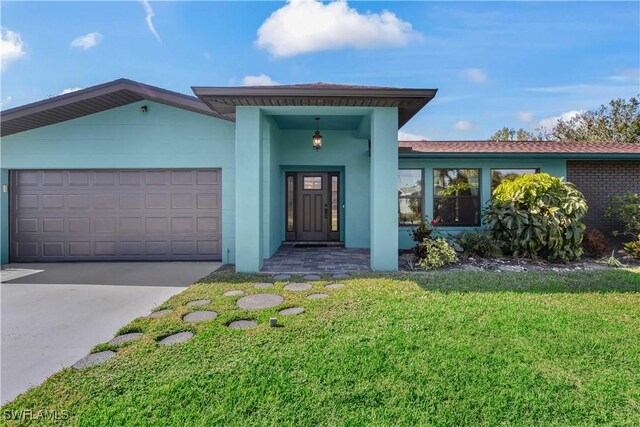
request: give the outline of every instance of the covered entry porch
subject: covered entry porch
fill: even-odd
[[[394,271],[398,268],[398,231],[397,190],[398,152],[397,131],[435,95],[434,90],[379,88],[321,84],[312,85],[232,88],[194,88],[194,92],[215,111],[236,121],[235,159],[236,163],[235,248],[236,271],[255,272],[283,264],[287,255],[292,257],[290,266],[317,272],[332,268],[330,264],[354,254],[357,261],[352,268],[357,270]],[[317,258],[304,261],[304,251],[296,252],[297,258],[287,251],[292,248],[283,244],[310,240],[316,242],[338,242],[345,246],[341,251],[335,247],[315,248]],[[323,138],[322,149],[316,150],[312,146],[312,137],[318,126]]]
[[[343,273],[371,271],[370,262],[370,249],[348,248],[338,245],[331,245],[283,244],[273,256],[264,261],[262,272],[275,273]]]

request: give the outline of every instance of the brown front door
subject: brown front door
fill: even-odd
[[[320,172],[301,172],[287,174],[287,240],[306,241],[322,241],[339,240],[339,196],[338,173]]]

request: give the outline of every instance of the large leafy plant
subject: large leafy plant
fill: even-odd
[[[444,238],[440,238],[432,239],[426,238],[418,245],[423,248],[424,258],[420,258],[418,261],[418,266],[425,270],[437,269],[449,264],[455,263],[458,259],[455,251],[447,242]]]
[[[493,237],[501,244],[503,251],[514,256],[540,257],[550,261],[561,261],[566,262],[580,258],[583,252],[581,245],[585,226],[582,220],[588,210],[584,196],[571,184],[545,173],[538,174],[525,174],[513,180],[505,180],[494,190],[492,199],[488,203],[485,213],[484,221]]]
[[[610,202],[604,216],[610,217],[614,217],[620,220],[624,225],[624,229],[623,233],[625,234],[634,236],[640,234],[640,195],[637,193],[628,192],[628,193],[611,196]],[[620,232],[613,232],[617,235]]]

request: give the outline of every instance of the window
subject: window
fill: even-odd
[[[533,168],[526,168],[522,169],[491,169],[491,188],[492,192],[503,180],[512,180],[516,178],[525,174],[534,174],[539,172],[539,169]]]
[[[287,193],[286,197],[287,211],[287,231],[294,231],[295,227],[294,226],[294,203],[295,195],[294,197],[295,180],[293,175],[287,175]]]
[[[480,226],[480,210],[479,183],[480,169],[434,169],[434,219],[440,226]]]
[[[335,232],[339,231],[339,223],[338,208],[339,200],[338,179],[338,175],[332,175],[331,178],[331,231]]]
[[[304,190],[322,190],[322,177],[320,176],[305,176],[303,179],[303,186]]]
[[[404,226],[417,225],[421,223],[423,219],[423,174],[421,169],[400,169],[398,172],[398,193],[399,225]]]

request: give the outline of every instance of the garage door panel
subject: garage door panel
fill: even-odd
[[[19,262],[81,260],[221,260],[221,195],[220,170],[121,170],[11,171],[11,260]]]

